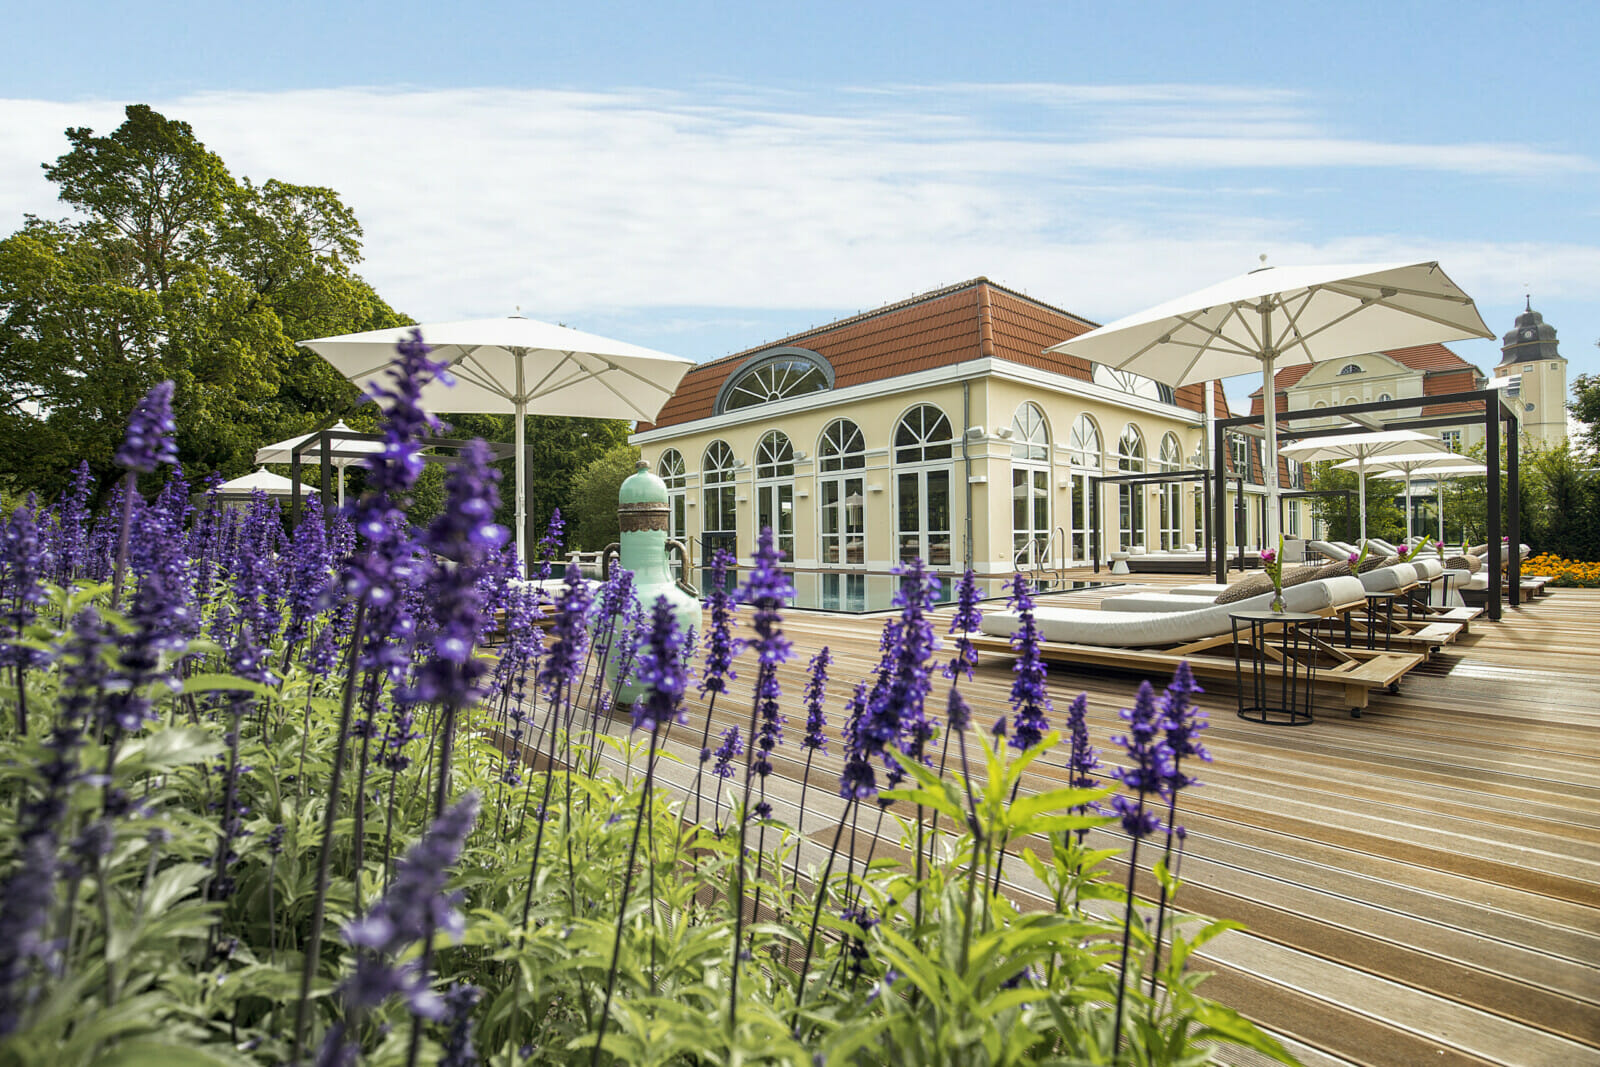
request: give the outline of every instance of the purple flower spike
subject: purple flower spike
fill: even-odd
[[[1129,791],[1112,797],[1111,804],[1113,812],[1120,817],[1125,832],[1135,839],[1153,834],[1160,827],[1160,818],[1145,798],[1152,796],[1165,797],[1165,784],[1172,772],[1172,754],[1161,734],[1165,721],[1157,707],[1153,688],[1146,682],[1141,683],[1133,709],[1122,709],[1120,716],[1128,725],[1128,734],[1111,738],[1125,749],[1129,765],[1110,772]]]
[[[732,618],[738,606],[728,591],[726,578],[728,570],[736,561],[725,549],[717,549],[713,556],[707,602],[711,617],[711,624],[704,670],[700,687],[702,695],[707,692],[718,693],[726,691],[727,681],[737,678],[732,663],[743,647],[743,642],[731,635]]]
[[[652,608],[649,631],[639,649],[636,676],[639,684],[647,689],[646,695],[634,704],[633,729],[654,732],[664,723],[688,723],[682,703],[689,684],[688,670],[683,658],[683,640],[673,608],[665,597],[658,597]]]
[[[788,660],[792,646],[780,629],[781,609],[794,594],[793,586],[779,565],[783,554],[776,549],[771,527],[762,527],[750,575],[740,592],[740,599],[753,607],[752,626],[757,636],[752,643],[757,652],[759,667],[755,698],[759,716],[754,740],[755,755],[750,768],[763,778],[772,772],[771,751],[782,743],[782,729],[787,719],[780,714],[781,691],[776,672],[777,667]]]
[[[592,596],[577,564],[569,563],[565,577],[565,585],[556,603],[555,620],[551,628],[551,643],[538,675],[538,683],[553,700],[561,688],[569,685],[576,686],[583,667],[588,638],[587,625]]]
[[[1196,683],[1186,661],[1181,661],[1176,671],[1173,681],[1166,689],[1162,703],[1166,744],[1171,754],[1172,766],[1164,784],[1168,794],[1200,783],[1180,770],[1183,760],[1193,758],[1208,762],[1212,759],[1209,752],[1199,740],[1199,733],[1209,726],[1206,713],[1194,705],[1190,697],[1203,691]]]
[[[717,777],[727,779],[732,777],[734,773],[731,763],[734,759],[743,754],[744,748],[739,727],[735,725],[721,733],[722,743],[714,753],[715,761],[712,772]]]
[[[416,959],[401,963],[396,961],[412,946],[439,932],[458,938],[464,929],[464,919],[458,909],[461,894],[446,892],[450,870],[459,857],[467,837],[478,817],[479,799],[476,793],[468,793],[443,813],[399,862],[393,883],[365,915],[344,926],[343,939],[359,951],[356,970],[340,987],[348,1010],[374,1009],[396,993],[405,998],[412,1013],[434,1020],[444,1016],[444,1004],[430,989]]]
[[[1049,729],[1048,717],[1053,709],[1046,687],[1046,668],[1039,646],[1042,640],[1033,612],[1034,605],[1027,578],[1018,573],[1009,585],[1013,592],[1008,605],[1020,616],[1020,626],[1011,638],[1011,645],[1019,652],[1014,667],[1015,677],[1010,695],[1013,718],[1010,740],[1011,746],[1024,751],[1038,743]]]
[[[175,383],[169,380],[157,384],[143,397],[130,416],[124,441],[115,454],[115,462],[125,469],[146,473],[152,472],[162,463],[176,463],[178,458],[175,440],[176,423],[171,410]]]
[[[807,712],[806,733],[801,743],[803,747],[824,752],[827,747],[827,739],[824,732],[827,726],[824,710],[827,682],[827,668],[831,662],[831,651],[825,646],[810,660],[810,676],[804,695],[804,702]]]
[[[1100,766],[1096,749],[1089,744],[1089,734],[1086,721],[1087,705],[1087,693],[1080,693],[1069,705],[1067,717],[1067,729],[1070,739],[1071,749],[1069,759],[1069,785],[1075,788],[1092,788],[1100,784],[1091,772]]]
[[[960,673],[971,679],[977,660],[977,653],[971,641],[970,634],[979,631],[981,623],[980,594],[974,572],[969,566],[964,574],[957,588],[957,608],[948,632],[955,636],[955,654],[944,669],[945,677],[953,679]]]

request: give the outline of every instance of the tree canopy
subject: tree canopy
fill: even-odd
[[[323,361],[294,344],[296,339],[403,324],[409,321],[389,307],[353,269],[361,255],[361,228],[332,189],[235,178],[184,122],[167,118],[145,105],[129,105],[122,125],[105,137],[81,127],[67,130],[68,151],[43,169],[74,213],[61,221],[28,216],[21,228],[0,242],[0,486],[55,493],[81,458],[104,484],[125,418],[139,396],[158,380],[173,378],[182,460],[192,475],[242,473],[259,444],[306,429],[357,399],[356,391]]]

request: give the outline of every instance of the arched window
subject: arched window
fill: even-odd
[[[792,477],[794,473],[794,458],[792,445],[789,438],[782,431],[772,430],[763,435],[757,446],[755,461],[756,466],[755,477],[759,480]]]
[[[1379,402],[1389,402],[1392,398],[1390,394],[1386,393],[1382,393],[1377,398]]]
[[[866,464],[864,437],[858,426],[850,420],[838,419],[828,425],[824,430],[818,446],[819,465],[821,472],[828,473],[842,470],[863,469]]]
[[[1174,403],[1174,391],[1172,386],[1128,371],[1117,370],[1100,364],[1093,364],[1093,379],[1095,383],[1131,395],[1157,400],[1169,404]]]
[[[895,433],[895,463],[900,464],[948,460],[952,458],[952,431],[948,418],[937,406],[923,404],[913,408],[900,420]]]
[[[1124,429],[1118,443],[1118,469],[1131,472],[1142,472],[1145,468],[1145,449],[1143,436],[1137,426],[1129,422]]]
[[[1181,527],[1181,506],[1182,488],[1179,483],[1170,482],[1157,485],[1159,545],[1162,551],[1175,550],[1183,543]],[[1176,434],[1169,432],[1163,436],[1156,465],[1159,472],[1176,472],[1182,469],[1182,447]]]
[[[1051,532],[1049,438],[1044,416],[1036,404],[1025,402],[1016,411],[1011,425],[1012,442],[1013,566],[1020,567],[1038,566],[1048,553],[1048,542]]]
[[[1043,414],[1037,405],[1026,401],[1016,410],[1012,423],[1012,439],[1011,452],[1013,460],[1049,461],[1049,441],[1048,428]]]
[[[702,460],[702,484],[703,508],[701,517],[705,559],[709,561],[713,552],[719,548],[732,552],[736,552],[736,509],[734,484],[736,464],[732,450],[726,442],[717,439],[708,446]]]
[[[895,475],[896,501],[896,560],[904,562],[918,557],[933,569],[952,565],[952,472],[949,462],[953,457],[951,425],[939,407],[924,404],[912,408],[898,423],[894,437],[894,457],[897,465],[914,465],[912,469],[898,469]]]
[[[865,564],[865,518],[866,502],[864,474],[866,463],[864,436],[856,423],[839,418],[824,428],[818,447],[819,540],[820,560],[824,566],[860,566]],[[828,585],[828,576],[824,576],[824,586]],[[839,576],[831,576],[836,584]]]
[[[1181,469],[1182,463],[1182,450],[1181,445],[1176,435],[1170,432],[1163,436],[1158,463],[1161,471],[1177,471]]]
[[[794,533],[794,455],[790,439],[780,431],[770,430],[758,442],[755,457],[756,528],[769,528],[773,531],[776,547],[784,559],[792,564],[795,558]]]
[[[1358,363],[1349,363],[1342,367],[1340,371],[1338,372],[1340,376],[1363,373],[1363,369]]]
[[[1144,492],[1143,483],[1125,483],[1118,484],[1120,531],[1124,548],[1146,544]],[[1144,472],[1145,467],[1145,448],[1142,434],[1134,424],[1130,423],[1124,427],[1118,443],[1118,469],[1132,473]]]
[[[714,411],[721,413],[832,389],[834,377],[832,366],[817,353],[798,348],[783,348],[754,357],[729,376],[718,395]]]
[[[1102,444],[1099,428],[1093,419],[1087,414],[1079,414],[1073,423],[1069,446],[1069,460],[1072,465],[1100,469],[1102,462]]]
[[[686,465],[679,450],[670,448],[665,450],[658,461],[657,472],[667,486],[669,507],[669,537],[676,539],[684,538],[686,531],[687,482]]]

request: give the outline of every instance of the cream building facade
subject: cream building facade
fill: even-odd
[[[864,588],[864,581],[916,556],[941,574],[956,575],[969,564],[981,575],[1008,575],[1020,568],[1089,562],[1095,555],[1092,491],[1103,476],[1200,470],[1205,421],[1202,388],[1173,388],[1043,350],[1093,324],[983,279],[977,279],[692,369],[655,424],[641,426],[631,439],[669,486],[673,534],[688,543],[698,564],[720,547],[748,559],[759,528],[771,525],[801,587],[814,586],[819,603],[848,605]],[[1099,485],[1099,554],[1133,545],[1152,552],[1185,549],[1202,539],[1201,482]],[[1218,415],[1227,414],[1220,388],[1213,389]]]

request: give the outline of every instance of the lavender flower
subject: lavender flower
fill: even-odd
[[[43,583],[53,568],[47,548],[42,541],[32,511],[27,506],[19,506],[13,511],[0,539],[0,609],[4,614],[4,621],[0,628],[0,665],[23,667],[42,663],[42,654],[11,643],[12,639],[20,637],[37,616],[37,609],[47,598]]]
[[[545,533],[537,543],[536,547],[541,557],[539,576],[540,581],[550,578],[552,561],[560,557],[562,551],[565,523],[559,507],[553,509]]]
[[[755,757],[752,763],[754,773],[764,778],[772,772],[771,752],[782,740],[782,728],[786,720],[779,712],[781,692],[775,669],[789,658],[792,646],[779,629],[782,607],[794,594],[793,586],[779,566],[782,555],[776,548],[772,528],[764,527],[760,533],[750,575],[740,592],[740,599],[753,607],[752,626],[757,636],[753,644],[757,652],[759,671],[755,697],[759,716],[755,732]]]
[[[556,603],[555,619],[551,629],[552,641],[537,677],[538,683],[552,701],[557,698],[562,688],[575,682],[581,674],[588,640],[587,622],[592,599],[589,588],[576,563],[569,563],[565,577],[565,585]]]
[[[1082,692],[1069,703],[1067,718],[1067,732],[1070,740],[1069,771],[1069,786],[1076,788],[1092,788],[1100,784],[1091,772],[1100,766],[1097,750],[1089,744],[1089,735],[1086,718],[1087,710],[1087,694]]]
[[[1147,681],[1140,684],[1133,709],[1121,709],[1120,716],[1128,725],[1128,734],[1112,737],[1113,742],[1124,747],[1130,766],[1113,770],[1111,776],[1121,782],[1128,792],[1115,795],[1111,800],[1111,808],[1121,819],[1124,831],[1137,840],[1155,832],[1160,826],[1160,817],[1146,802],[1146,796],[1165,796],[1165,784],[1172,771],[1171,751],[1160,734],[1165,722],[1157,707],[1153,689]]]
[[[804,748],[826,752],[827,740],[824,732],[827,725],[824,713],[827,682],[827,668],[831,662],[831,652],[825,645],[810,661],[810,675],[804,694],[804,704],[807,710],[806,733],[801,743]]]
[[[438,1062],[438,1067],[472,1067],[480,1062],[473,1040],[474,1022],[472,1018],[472,1011],[481,999],[483,991],[475,986],[459,982],[444,994],[448,1023],[448,1031],[442,1056]]]
[[[710,585],[707,602],[711,617],[710,637],[707,643],[707,653],[700,688],[701,694],[725,692],[729,681],[738,677],[733,669],[733,662],[743,647],[743,642],[731,636],[732,617],[737,610],[737,603],[728,591],[726,578],[728,570],[735,562],[730,553],[720,548],[713,554]]]
[[[734,725],[721,733],[722,743],[714,752],[713,774],[719,778],[730,779],[733,775],[732,761],[744,752],[744,746],[738,725]]]
[[[1162,699],[1162,714],[1165,742],[1171,754],[1171,766],[1163,784],[1170,797],[1179,790],[1201,783],[1180,770],[1184,760],[1192,757],[1209,763],[1211,754],[1199,740],[1199,733],[1209,726],[1205,711],[1194,705],[1191,696],[1204,692],[1196,683],[1186,661],[1181,661]]]
[[[1019,614],[1020,626],[1011,638],[1011,645],[1019,652],[1013,669],[1015,676],[1010,695],[1010,702],[1014,712],[1010,740],[1014,748],[1025,750],[1039,743],[1049,729],[1048,716],[1053,710],[1046,686],[1046,668],[1039,648],[1042,638],[1033,613],[1034,605],[1027,578],[1018,573],[1008,587],[1013,591],[1007,605]]]
[[[426,942],[437,931],[458,938],[464,929],[464,919],[458,909],[461,894],[445,892],[451,866],[455,864],[477,817],[480,797],[470,792],[444,811],[400,861],[389,889],[364,915],[343,927],[343,940],[357,951],[355,971],[338,987],[347,1012],[353,1017],[380,1006],[394,994],[402,997],[413,1014],[434,1020],[444,1017],[446,1008],[440,997],[431,990],[418,959],[401,959],[412,945]],[[354,1043],[345,1031],[337,1033],[338,1043]],[[337,1034],[330,1032],[330,1043]]]
[[[177,451],[174,439],[176,423],[171,411],[175,383],[169,380],[157,384],[143,397],[130,415],[124,440],[115,454],[115,462],[124,469],[145,473],[153,472],[161,463],[177,463]]]
[[[971,679],[977,660],[977,652],[972,643],[970,635],[979,631],[981,623],[981,613],[979,606],[980,594],[973,569],[968,567],[958,585],[957,594],[957,607],[948,632],[955,636],[955,654],[944,669],[945,677],[953,679],[960,673]]]
[[[83,461],[75,468],[72,485],[59,501],[57,511],[55,558],[57,584],[65,586],[85,572],[88,561],[88,538],[90,526],[89,500],[92,487],[92,479],[87,461]]]
[[[654,732],[665,722],[687,723],[682,703],[688,684],[688,671],[682,657],[682,638],[672,606],[665,597],[658,597],[653,605],[649,630],[639,650],[636,674],[639,684],[647,690],[646,695],[635,703],[633,711],[633,729]]]

